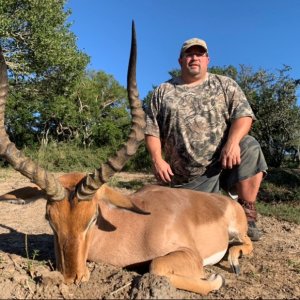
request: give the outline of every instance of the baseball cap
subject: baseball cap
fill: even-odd
[[[208,50],[206,42],[204,40],[196,38],[192,38],[184,42],[181,48],[180,55],[180,56],[189,48],[193,46],[199,46],[203,47],[206,51],[207,53],[208,51]]]

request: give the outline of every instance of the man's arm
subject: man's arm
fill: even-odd
[[[252,122],[252,117],[242,117],[233,121],[230,128],[229,133],[226,144],[224,146],[221,152],[220,159],[222,166],[225,170],[226,168],[231,169],[234,165],[239,165],[241,161],[240,154],[240,148],[239,144],[243,137],[248,134],[251,128]]]
[[[161,142],[159,138],[154,136],[149,135],[145,135],[145,138],[146,146],[150,154],[152,161],[154,169],[155,175],[156,177],[164,182],[171,182],[171,176],[173,176],[174,175],[169,164],[162,158]]]

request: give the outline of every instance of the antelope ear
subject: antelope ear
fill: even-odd
[[[131,202],[130,198],[111,188],[106,184],[102,185],[98,192],[98,194],[101,200],[114,205],[117,207],[126,209],[142,214],[150,214],[150,213],[143,210],[138,207],[133,203]]]
[[[100,205],[98,204],[99,215],[98,216],[96,224],[98,227],[98,228],[102,230],[102,231],[111,232],[116,230],[116,227],[106,219],[104,217],[102,214]]]

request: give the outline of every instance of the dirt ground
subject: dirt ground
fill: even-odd
[[[258,225],[263,228],[264,234],[262,240],[254,244],[254,254],[250,257],[240,258],[241,274],[238,278],[231,272],[227,259],[223,259],[218,265],[206,267],[207,275],[211,273],[220,273],[226,278],[226,285],[218,291],[213,292],[206,296],[178,290],[171,286],[166,278],[150,275],[147,270],[126,270],[102,263],[89,262],[88,266],[91,272],[91,277],[88,282],[77,285],[65,285],[62,281],[62,275],[54,270],[53,238],[51,229],[44,217],[46,201],[42,199],[29,201],[22,205],[0,202],[0,299],[118,299],[122,298],[133,299],[221,299],[225,298],[236,299],[300,299],[300,226],[268,217],[259,216]],[[14,171],[0,170],[0,194],[28,185],[28,180]],[[134,175],[121,173],[117,176],[123,180],[152,180],[149,176],[141,174]]]

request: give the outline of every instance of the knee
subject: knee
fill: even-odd
[[[268,169],[266,161],[263,153],[259,143],[254,137],[248,135],[244,137],[240,143],[241,153],[241,160],[242,162],[240,167],[245,168],[251,170],[250,174],[255,174],[259,172],[264,172]]]
[[[240,145],[241,151],[246,150],[260,149],[261,148],[259,142],[253,137],[249,135],[247,135],[241,140]]]
[[[169,273],[169,269],[167,265],[163,262],[165,261],[159,257],[154,259],[153,259],[150,265],[150,267],[149,269],[150,273],[160,276],[165,276]]]
[[[251,157],[254,159],[258,159],[263,156],[261,147],[258,141],[253,137],[249,135],[247,135],[241,140],[240,144],[241,154],[242,156]]]

